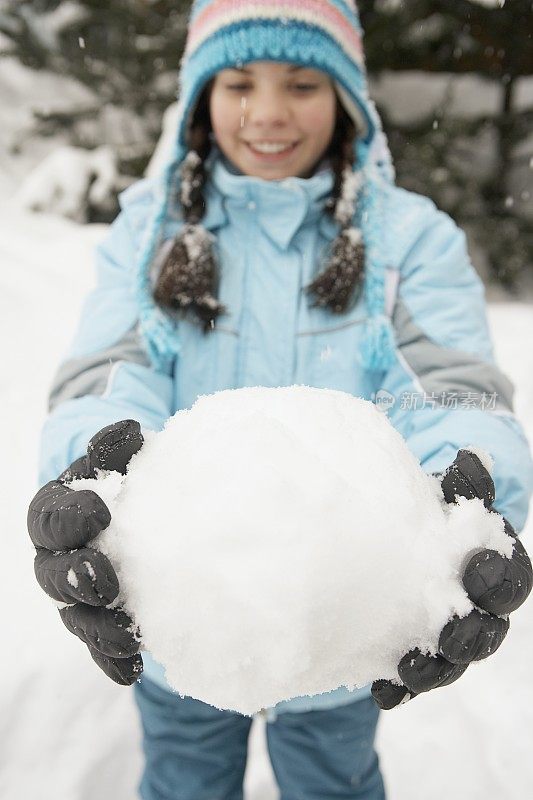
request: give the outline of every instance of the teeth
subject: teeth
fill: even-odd
[[[288,144],[275,143],[263,142],[261,143],[254,143],[250,145],[254,150],[265,153],[278,153],[292,148],[292,144],[286,145]]]

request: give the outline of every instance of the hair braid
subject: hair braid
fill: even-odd
[[[198,103],[191,126],[191,148],[181,164],[179,198],[183,213],[185,224],[176,238],[162,266],[154,291],[154,299],[163,305],[186,313],[190,312],[203,323],[205,331],[213,328],[216,318],[226,310],[216,298],[218,271],[213,249],[214,237],[200,224],[205,212],[205,200],[204,191],[206,180],[205,162],[211,147],[209,138],[210,126],[205,124],[205,119],[209,119],[207,108],[208,91],[204,90]]]
[[[361,174],[354,170],[354,149],[353,144],[356,134],[355,126],[338,101],[338,118],[334,136],[329,149],[329,158],[334,176],[332,195],[327,204],[328,211],[340,225],[339,233],[330,246],[329,258],[325,267],[306,288],[306,292],[314,296],[312,305],[327,308],[334,313],[344,313],[360,294],[363,280],[365,255],[362,235],[360,229],[352,227],[356,200],[361,184]]]

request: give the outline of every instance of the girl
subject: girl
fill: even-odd
[[[353,0],[197,0],[192,9],[181,71],[178,122],[174,149],[160,179],[140,181],[121,195],[121,212],[98,251],[99,284],[87,301],[76,340],[57,375],[51,395],[51,412],[43,432],[41,478],[48,481],[84,452],[88,441],[100,428],[128,416],[157,431],[176,410],[190,407],[198,396],[229,388],[301,384],[336,389],[381,402],[427,472],[443,471],[461,448],[471,442],[492,453],[499,509],[519,531],[524,524],[533,476],[527,444],[511,410],[511,385],[494,364],[481,284],[469,262],[463,233],[431,201],[396,187],[389,153],[376,110],[368,97],[359,19]],[[351,693],[343,689],[326,695],[296,699],[268,711],[268,746],[282,798],[383,798],[385,793],[373,744],[378,712],[367,688]],[[172,694],[158,665],[145,653],[143,678],[134,688],[144,727],[146,764],[140,795],[146,799],[241,798],[250,719]]]

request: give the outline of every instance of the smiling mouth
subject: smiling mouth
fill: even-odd
[[[279,142],[263,140],[264,141],[250,142],[245,142],[249,150],[257,156],[273,158],[278,157],[285,156],[293,151],[300,142]]]

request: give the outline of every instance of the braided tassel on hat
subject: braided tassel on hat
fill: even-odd
[[[366,273],[364,286],[365,304],[368,315],[366,322],[361,351],[362,364],[369,370],[384,371],[392,367],[396,360],[395,336],[391,321],[385,313],[385,272],[386,266],[381,245],[381,239],[384,223],[382,216],[381,198],[375,176],[375,169],[369,159],[369,146],[359,139],[356,143],[357,161],[363,165],[363,188],[361,194],[359,214],[362,221],[367,258],[373,267]]]

